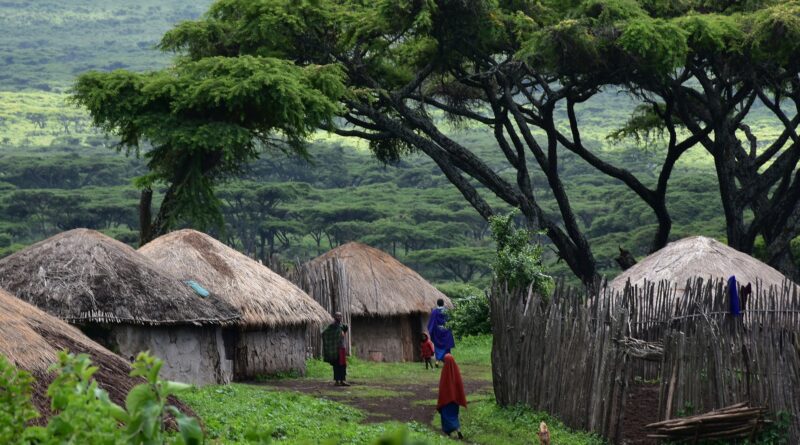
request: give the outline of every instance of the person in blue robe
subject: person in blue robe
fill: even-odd
[[[443,299],[437,299],[437,307],[432,310],[427,327],[430,338],[434,345],[434,349],[437,368],[443,360],[446,354],[450,353],[455,344],[452,331],[446,327],[448,316]]]

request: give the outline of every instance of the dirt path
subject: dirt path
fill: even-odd
[[[380,384],[352,382],[350,387],[336,387],[329,381],[302,380],[283,380],[261,383],[260,385],[276,389],[296,391],[307,394],[336,401],[358,408],[367,414],[365,423],[374,423],[390,421],[407,422],[417,422],[424,425],[430,425],[434,417],[438,385],[434,384]],[[491,381],[465,381],[464,384],[467,395],[491,389]]]

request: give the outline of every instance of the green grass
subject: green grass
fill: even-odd
[[[246,443],[243,438],[253,426],[263,431],[270,430],[275,441],[281,443],[301,443],[370,444],[383,434],[402,428],[408,428],[411,439],[422,440],[431,445],[455,443],[418,424],[401,424],[394,422],[367,424],[359,423],[366,417],[364,413],[347,405],[288,391],[275,391],[252,385],[233,384],[225,386],[209,386],[194,389],[181,396],[203,420],[212,443],[227,444]]]
[[[391,422],[363,424],[366,413],[346,404],[291,391],[252,385],[234,384],[225,386],[209,386],[194,389],[181,396],[204,421],[212,443],[225,444],[245,443],[243,438],[254,425],[262,431],[271,431],[272,438],[279,443],[310,443],[371,444],[379,437],[402,430],[407,431],[409,442],[432,445],[458,443],[439,434],[440,422],[438,416],[432,419],[432,425]],[[541,420],[549,425],[554,445],[598,445],[604,442],[591,434],[569,430],[558,420],[546,414],[520,407],[501,409],[495,402],[490,388],[468,396],[469,408],[461,411],[462,429],[468,443],[483,445],[536,443],[533,438]],[[356,379],[361,384],[324,395],[344,397],[349,399],[368,398],[404,398],[413,395],[402,390],[404,385],[419,384],[435,384],[438,380],[439,372],[426,372],[420,369],[421,363],[377,363],[352,359],[348,368],[351,379]],[[457,340],[457,359],[466,379],[491,379],[490,364],[491,336],[477,336]],[[330,365],[313,359],[309,363],[308,380],[330,379]],[[414,401],[414,405],[436,405],[436,392],[432,390],[430,398]]]
[[[461,417],[462,431],[469,441],[480,444],[495,444],[518,445],[537,443],[536,435],[540,422],[544,421],[548,426],[551,436],[551,443],[561,445],[600,445],[605,442],[597,436],[587,433],[574,431],[566,427],[562,422],[542,412],[535,412],[525,407],[501,408],[496,404],[493,395],[477,395],[468,399],[468,409],[461,409]],[[435,419],[435,426],[440,426],[439,419]]]
[[[424,364],[419,362],[397,363],[379,363],[362,360],[356,357],[349,357],[348,362],[348,379],[360,383],[382,383],[393,384],[406,383],[429,384],[438,382],[439,372],[425,372]],[[452,352],[460,368],[465,379],[478,380],[491,380],[491,336],[464,337],[456,341],[456,347]],[[331,365],[320,360],[308,360],[306,378],[326,380],[331,379]]]

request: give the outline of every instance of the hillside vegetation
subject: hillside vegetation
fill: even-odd
[[[165,66],[170,57],[152,49],[163,33],[179,20],[195,18],[208,8],[209,1],[141,1],[134,5],[118,0],[84,0],[76,2],[0,2],[0,28],[11,31],[0,43],[0,58],[6,65],[0,76],[0,255],[8,254],[40,239],[74,227],[96,228],[133,245],[137,241],[139,193],[132,180],[146,171],[141,159],[113,151],[114,143],[92,127],[86,113],[68,103],[66,93],[75,75],[88,70],[147,70]],[[211,232],[250,255],[266,260],[273,253],[286,262],[306,259],[344,242],[359,240],[389,251],[435,281],[488,281],[491,247],[486,224],[451,185],[428,157],[412,154],[391,166],[378,162],[362,143],[321,133],[309,144],[310,161],[275,153],[266,153],[238,178],[217,191],[224,208],[225,226]],[[579,220],[595,248],[601,272],[613,276],[618,270],[613,259],[621,245],[642,257],[656,228],[652,211],[626,188],[565,151],[560,172]],[[699,147],[682,158],[671,180],[668,201],[674,222],[671,238],[700,234],[722,238],[725,226],[712,164]],[[591,131],[583,135],[588,145],[603,147],[602,156],[653,183],[663,155],[661,144],[627,141],[614,145],[606,136],[626,122],[633,102],[614,91],[606,91],[581,106],[578,117]],[[500,175],[514,174],[502,170],[503,160],[490,133],[472,127],[449,127],[452,134],[490,159],[495,156]],[[534,186],[547,211],[556,211],[544,178],[534,176]],[[776,129],[760,122],[757,112],[749,123],[762,141],[769,141]],[[569,277],[569,269],[547,248],[547,265],[554,275]]]

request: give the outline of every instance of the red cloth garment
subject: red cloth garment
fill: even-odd
[[[454,403],[467,408],[467,403],[461,374],[459,368],[451,354],[446,354],[444,358],[444,366],[441,373],[439,385],[439,391],[437,405],[437,410],[450,403]]]
[[[432,357],[434,353],[434,346],[431,340],[426,340],[422,342],[421,343],[421,355],[423,359],[427,359]]]
[[[346,359],[347,354],[346,353],[346,348],[341,346],[338,350],[338,364],[343,366],[347,364]]]

